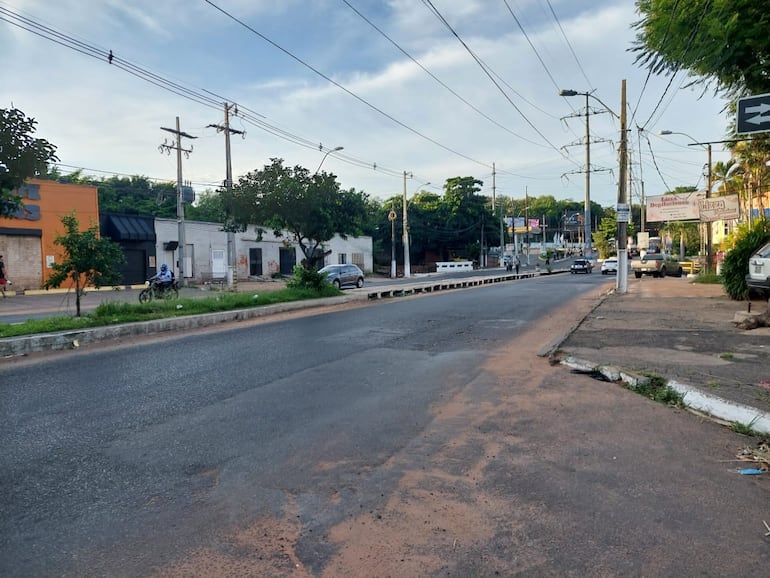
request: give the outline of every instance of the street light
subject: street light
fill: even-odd
[[[586,155],[585,178],[584,220],[584,238],[586,253],[586,258],[592,250],[591,225],[590,190],[590,175],[591,171],[590,160],[590,127],[589,120],[590,116],[589,107],[589,97],[593,98],[598,102],[609,112],[618,119],[618,116],[597,97],[588,92],[580,92],[568,89],[560,89],[559,95],[565,97],[570,97],[580,95],[585,96],[586,116],[585,127],[586,125],[585,144]]]
[[[342,146],[338,146],[326,152],[314,174],[314,175],[318,173],[320,171],[321,167],[326,159],[331,153],[340,151],[344,149],[344,147]]]
[[[711,143],[705,143],[699,142],[694,138],[688,134],[683,132],[667,130],[660,130],[659,134],[663,136],[677,134],[687,137],[692,141],[692,145],[700,146],[706,149],[708,158],[707,165],[707,178],[706,199],[711,198],[712,178],[712,152]],[[713,252],[712,241],[712,224],[709,220],[706,224],[707,233],[706,236],[706,246],[707,262],[706,269],[707,273],[712,273],[712,267]]]

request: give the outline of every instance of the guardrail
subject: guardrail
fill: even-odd
[[[500,275],[466,278],[436,280],[432,281],[428,280],[406,284],[372,288],[366,288],[358,290],[353,289],[354,292],[367,292],[369,300],[376,299],[436,292],[444,290],[458,289],[535,277],[542,274],[537,271],[516,274],[512,273],[506,273]]]

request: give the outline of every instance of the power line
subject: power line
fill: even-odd
[[[691,32],[684,50],[681,56],[682,61],[684,59],[692,45],[702,23],[711,4],[711,0],[706,0],[703,11],[700,16],[696,25]],[[676,71],[671,77],[664,91],[655,107],[646,122],[642,127],[644,130],[650,122],[660,106],[670,87],[676,75]]]
[[[218,110],[224,101],[232,100],[204,89],[191,89],[151,71],[141,67],[115,55],[112,50],[107,50],[84,42],[46,25],[4,8],[0,6],[0,19],[37,36],[95,59],[105,62],[155,86],[201,105]],[[240,117],[246,122],[276,137],[296,145],[315,150],[319,147],[317,143],[266,122],[263,115],[239,103],[241,111]],[[401,177],[402,172],[348,155],[337,155],[345,162],[354,166],[372,169],[390,176]]]
[[[518,138],[536,146],[545,146],[540,143],[531,140],[511,130],[498,122],[479,109],[460,95],[454,90],[437,77],[428,69],[377,26],[357,9],[347,0],[342,0],[350,9],[396,47],[402,53],[444,88],[458,99],[480,115],[495,125]]]
[[[270,44],[297,62],[301,64],[316,74],[345,92],[363,104],[387,118],[396,124],[429,142],[455,155],[485,167],[491,168],[488,164],[473,158],[447,146],[408,125],[382,110],[323,73],[291,52],[285,49],[256,30],[252,27],[217,5],[210,0],[202,0],[213,8]]]
[[[668,20],[666,29],[664,33],[664,36],[661,42],[661,48],[665,46],[676,12],[678,6],[679,0],[675,0],[671,10],[671,14]],[[648,68],[648,70],[642,89],[640,92],[639,97],[632,113],[632,121],[636,118],[636,114],[642,98],[646,89],[652,73],[652,68]]]
[[[565,33],[561,25],[560,21],[555,12],[551,4],[550,0],[546,0],[551,13],[561,33],[573,56],[577,65],[584,77],[586,81],[588,86],[593,86],[586,73],[570,42]]]
[[[498,90],[511,105],[534,131],[554,150],[566,159],[574,163],[572,159],[555,146],[530,120],[515,104],[494,78],[490,72],[491,69],[483,62],[465,42],[436,8],[430,0],[422,0],[423,4],[440,20],[455,37],[472,57]]]

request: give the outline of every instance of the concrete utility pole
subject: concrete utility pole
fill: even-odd
[[[627,291],[628,274],[627,233],[627,226],[630,213],[630,207],[628,203],[627,186],[627,181],[626,177],[628,164],[627,146],[626,81],[623,78],[621,88],[621,101],[620,124],[621,138],[619,152],[618,206],[617,211],[618,230],[616,242],[618,262],[616,280],[616,292],[624,295]]]
[[[500,264],[502,266],[505,249],[504,226],[504,209],[502,200],[501,198],[500,207]],[[493,162],[492,182],[493,202],[493,213],[494,215],[496,192],[496,176],[495,163]]]
[[[585,110],[585,149],[586,163],[583,171],[572,171],[575,172],[585,172],[584,226],[584,237],[585,257],[592,251],[592,240],[591,231],[592,225],[590,199],[590,178],[591,172],[605,171],[610,169],[600,168],[592,168],[590,160],[590,147],[591,143],[605,142],[607,139],[591,139],[590,132],[590,115],[602,113],[605,111],[590,110],[589,105],[589,97],[594,98],[604,106],[608,112],[613,112],[596,97],[589,92],[580,92],[573,90],[561,89],[559,95],[567,97],[581,95],[585,96],[586,109]],[[576,113],[563,118],[569,118],[577,116],[582,116],[582,113]],[[565,146],[573,146],[580,143],[573,143]]]
[[[404,258],[404,277],[406,278],[411,277],[410,255],[409,242],[408,223],[407,200],[407,183],[406,185],[407,175],[410,179],[413,175],[405,171],[403,173],[403,240]]]
[[[164,127],[159,127],[163,130],[171,133],[176,136],[176,141],[169,145],[166,141],[158,147],[160,151],[169,154],[171,150],[176,150],[177,156],[177,206],[178,228],[178,256],[179,282],[180,286],[186,286],[186,282],[184,266],[185,262],[185,231],[184,216],[182,168],[182,153],[185,153],[185,158],[189,158],[189,154],[194,150],[192,146],[188,149],[181,148],[181,137],[192,139],[198,138],[180,130],[180,123],[178,115],[176,118],[176,129],[172,129]]]
[[[237,104],[232,104],[224,103],[224,126],[210,123],[207,127],[214,128],[219,132],[225,132],[225,138],[226,170],[225,188],[229,193],[233,183],[232,174],[230,135],[235,134],[245,135],[245,131],[238,130],[230,128],[229,121],[229,115],[230,109],[234,109],[234,114],[237,114]],[[229,289],[234,290],[237,285],[237,268],[235,262],[235,235],[232,229],[232,222],[227,222],[227,284]]]

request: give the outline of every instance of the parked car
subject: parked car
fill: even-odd
[[[618,269],[618,263],[617,258],[608,258],[603,261],[601,268],[601,274],[617,273]]]
[[[746,276],[746,283],[750,294],[753,292],[763,296],[770,296],[770,242],[762,247],[751,256],[749,260],[749,270]]]
[[[364,275],[362,271],[358,266],[350,264],[339,264],[335,265],[328,265],[319,270],[319,273],[325,274],[329,282],[340,288],[351,286],[360,288],[364,286]]]
[[[592,262],[588,259],[583,258],[579,258],[574,261],[570,267],[570,272],[573,274],[580,273],[584,273],[591,274],[593,266]]]
[[[677,259],[666,253],[651,253],[647,252],[643,257],[633,260],[631,264],[632,269],[636,278],[640,278],[644,275],[651,275],[654,277],[663,277],[670,275],[681,277],[683,273],[683,268]]]

